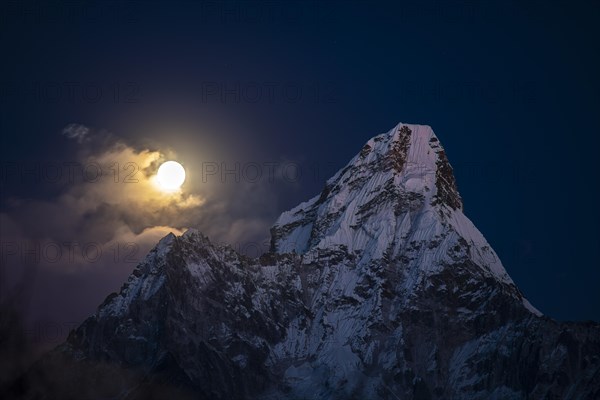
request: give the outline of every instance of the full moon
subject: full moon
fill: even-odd
[[[168,161],[162,164],[161,164],[158,170],[156,178],[159,185],[162,190],[169,192],[177,191],[185,180],[186,175],[185,170],[182,165],[175,161]]]

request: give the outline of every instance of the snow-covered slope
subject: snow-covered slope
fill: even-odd
[[[428,126],[400,124],[387,133],[372,138],[349,164],[329,180],[321,194],[281,215],[272,229],[272,251],[256,259],[245,258],[228,247],[215,246],[199,232],[192,229],[180,237],[166,236],[136,268],[119,293],[111,294],[95,313],[70,335],[68,341],[41,361],[28,377],[44,390],[53,390],[64,398],[321,399],[496,399],[597,398],[600,393],[600,327],[596,324],[560,324],[545,317],[529,304],[509,277],[493,249],[464,214],[450,164],[436,136]],[[24,397],[36,397],[30,390]]]
[[[272,230],[272,250],[281,253],[291,252],[306,253],[328,249],[343,247],[349,252],[361,254],[359,265],[381,259],[389,260],[398,257],[410,246],[435,242],[435,246],[427,246],[419,250],[411,262],[415,267],[411,279],[419,282],[431,275],[440,272],[452,259],[451,248],[458,245],[467,251],[469,259],[481,268],[483,273],[513,288],[515,296],[522,300],[532,312],[539,313],[520,295],[496,254],[479,231],[462,212],[462,204],[451,168],[441,144],[429,126],[400,124],[387,133],[371,138],[349,164],[329,180],[321,194],[281,215]]]

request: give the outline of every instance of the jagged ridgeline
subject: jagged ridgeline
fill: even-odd
[[[216,246],[195,229],[179,237],[167,235],[135,269],[119,293],[112,294],[62,345],[45,356],[10,390],[12,397],[78,399],[395,399],[600,399],[600,326],[594,323],[559,323],[544,316],[530,304],[509,277],[493,249],[464,213],[451,165],[437,137],[429,126],[399,124],[387,133],[373,137],[348,164],[328,180],[321,194],[282,214],[272,228],[271,251],[255,260],[239,255],[229,247]]]

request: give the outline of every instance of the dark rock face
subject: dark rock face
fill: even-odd
[[[255,260],[236,254],[231,248],[215,246],[194,229],[179,237],[167,235],[135,270],[118,294],[113,294],[59,347],[34,366],[7,394],[22,398],[103,399],[187,398],[202,399],[587,399],[600,398],[600,325],[591,323],[558,323],[541,315],[523,296],[506,273],[490,246],[462,213],[462,205],[448,161],[430,127],[400,125],[388,133],[371,139],[349,165],[328,181],[322,194],[282,215],[273,228],[272,251]]]

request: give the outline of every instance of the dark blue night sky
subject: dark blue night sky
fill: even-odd
[[[547,315],[562,320],[600,320],[599,208],[598,171],[600,84],[599,6],[596,2],[536,1],[453,1],[380,3],[366,2],[239,2],[107,2],[75,4],[8,3],[2,4],[2,162],[30,163],[71,160],[74,150],[59,134],[70,122],[108,130],[133,143],[166,144],[192,166],[203,150],[211,146],[211,160],[234,159],[249,161],[295,160],[305,173],[295,184],[270,186],[278,209],[265,211],[259,204],[249,211],[270,218],[319,192],[327,178],[344,165],[371,136],[387,131],[399,122],[431,125],[443,144],[454,169],[466,212],[500,256],[509,274],[532,303]],[[51,185],[3,177],[0,212],[11,214],[13,199],[52,199],[61,189]],[[121,281],[102,288],[89,304],[96,304]]]

